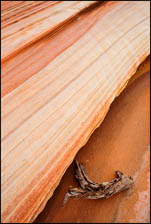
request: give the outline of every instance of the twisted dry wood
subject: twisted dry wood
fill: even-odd
[[[70,197],[82,198],[91,199],[109,198],[110,197],[113,195],[122,191],[130,188],[134,182],[132,177],[130,176],[126,176],[121,172],[119,171],[115,171],[116,175],[116,178],[108,182],[104,182],[100,184],[94,182],[89,179],[86,173],[83,165],[81,164],[76,160],[77,170],[76,168],[76,173],[75,177],[76,177],[80,185],[80,188],[71,188],[66,194],[64,200],[64,205]]]

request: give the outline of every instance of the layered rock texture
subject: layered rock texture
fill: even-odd
[[[2,223],[20,223],[33,222],[37,216],[44,208],[48,200],[53,194],[63,175],[75,157],[80,148],[84,146],[95,129],[100,125],[114,100],[126,86],[129,80],[134,74],[139,66],[150,53],[150,17],[149,2],[137,1],[114,2],[78,1],[17,1],[2,2],[2,86],[1,98],[2,112],[1,116],[2,124],[2,132],[1,143],[2,147],[1,162],[2,170],[1,174],[2,208]],[[111,140],[108,144],[108,153],[104,158],[104,173],[108,179],[107,167],[114,156],[114,145]],[[116,156],[116,164],[122,160],[124,165],[125,173],[131,172],[128,159],[135,161],[133,153],[125,157]],[[115,111],[115,118],[119,116],[124,125],[137,125],[133,116],[128,120],[120,115],[120,108]],[[124,151],[128,146],[128,136],[122,131],[125,140],[122,144]],[[118,213],[115,220],[125,217],[125,213]],[[117,139],[118,133],[114,133],[113,140]],[[92,202],[96,207],[99,201]],[[146,84],[142,84],[140,88],[144,89]],[[118,150],[117,155],[124,155]],[[101,149],[102,157],[105,151]],[[128,107],[132,108],[134,102]],[[100,178],[96,172],[96,178]]]

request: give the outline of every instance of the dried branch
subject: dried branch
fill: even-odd
[[[115,171],[116,175],[116,178],[108,182],[104,182],[100,184],[94,182],[90,180],[86,174],[85,170],[83,165],[81,164],[76,160],[77,169],[76,170],[76,174],[75,176],[78,181],[79,181],[80,187],[81,188],[75,188],[69,189],[69,190],[66,194],[64,200],[64,204],[66,203],[69,198],[69,197],[84,198],[89,199],[93,199],[108,198],[115,194],[131,187],[131,186],[134,182],[132,177],[130,176],[125,176],[122,172],[118,171]]]

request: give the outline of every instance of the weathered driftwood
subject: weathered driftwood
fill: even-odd
[[[95,25],[82,37],[59,55],[44,68],[17,88],[2,98],[2,174],[1,172],[2,182],[1,186],[2,192],[2,222],[32,222],[44,207],[47,201],[51,196],[67,168],[73,160],[77,152],[87,141],[92,132],[99,126],[114,99],[122,90],[139,65],[146,57],[150,53],[149,42],[150,37],[149,32],[150,19],[149,16],[149,2],[119,2],[115,4],[108,4],[101,8],[105,13]]]
[[[89,199],[95,199],[108,198],[117,193],[130,188],[134,182],[133,178],[130,176],[126,176],[120,171],[115,171],[116,175],[116,178],[108,182],[104,182],[100,184],[96,183],[89,179],[87,175],[83,164],[81,164],[76,160],[77,169],[76,170],[76,174],[75,176],[79,182],[80,188],[70,188],[66,194],[64,200],[64,205],[70,197],[82,198]]]

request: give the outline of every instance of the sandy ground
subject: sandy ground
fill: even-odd
[[[75,171],[75,162],[73,162],[66,172],[61,181],[53,196],[48,202],[44,210],[38,217],[35,222],[52,223],[62,222],[67,223],[79,223],[83,222],[100,223],[123,223],[143,223],[150,222],[150,138],[150,75],[147,71],[150,63],[145,61],[138,70],[136,75],[138,76],[143,72],[144,74],[127,87],[113,103],[106,117],[101,125],[92,135],[87,143],[78,153],[76,157],[78,160],[84,164],[89,177],[94,181],[100,183],[104,181],[108,181],[115,177],[114,170],[120,170],[126,175],[130,175],[134,177],[135,183],[131,189],[115,195],[108,199],[92,200],[71,198],[63,208],[62,205],[64,196],[70,186],[77,187],[78,184],[74,177]]]

